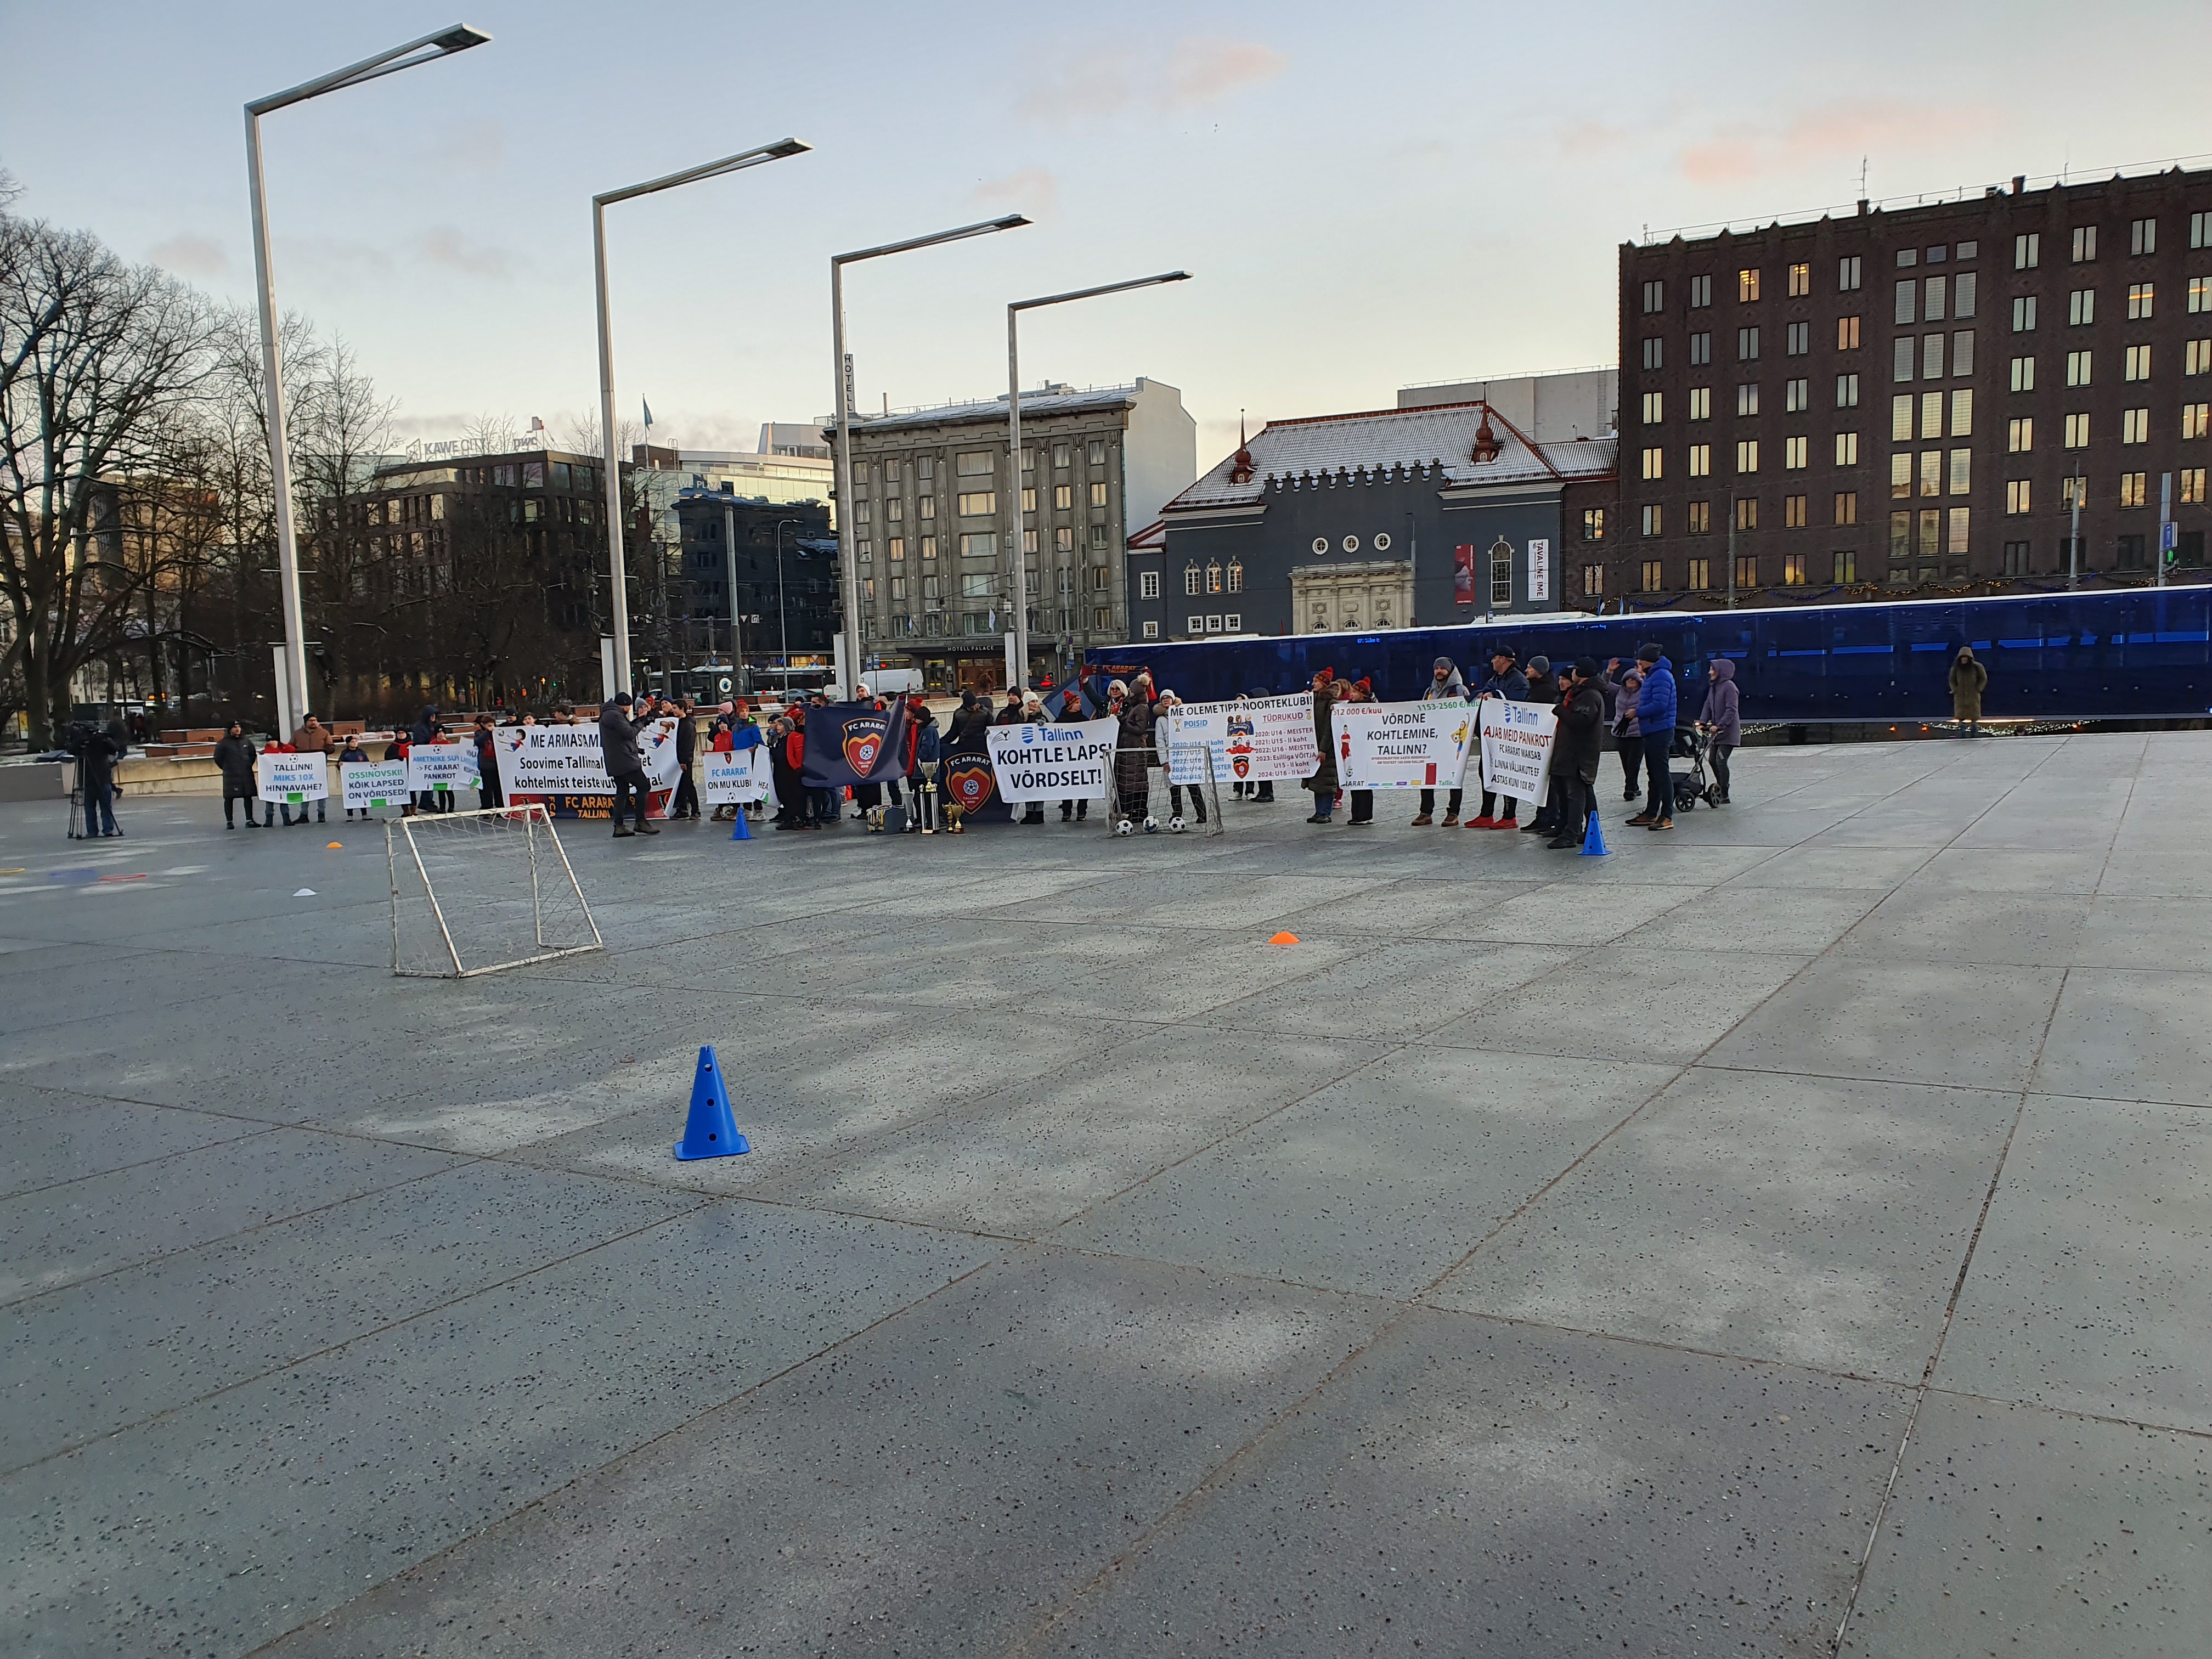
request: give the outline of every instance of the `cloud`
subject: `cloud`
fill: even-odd
[[[1109,48],[1073,50],[1032,74],[1033,89],[1018,102],[1018,110],[1024,118],[1050,125],[1065,125],[1081,118],[1109,117],[1136,106],[1172,112],[1201,107],[1279,74],[1290,61],[1284,53],[1263,44],[1218,36],[1186,36],[1163,52]]]
[[[418,252],[427,259],[466,275],[499,281],[505,281],[513,275],[511,258],[502,250],[481,246],[471,247],[461,232],[449,226],[435,226],[423,233],[416,244]]]
[[[185,232],[150,249],[152,261],[179,276],[216,280],[229,273],[228,258],[222,244],[215,239]]]
[[[1057,211],[1058,185],[1054,175],[1048,169],[1035,167],[1020,169],[1003,178],[980,182],[971,194],[971,200],[980,207],[1006,207],[1023,213],[1033,220],[1049,220]]]
[[[1559,132],[1559,147],[1565,156],[1575,160],[1594,159],[1616,154],[1631,142],[1632,136],[1628,129],[1595,120],[1584,121]]]
[[[1763,175],[1858,154],[1917,149],[1993,131],[1998,124],[1994,112],[1985,106],[1970,104],[1936,107],[1900,101],[1877,100],[1832,103],[1803,111],[1777,129],[1737,125],[1718,130],[1707,139],[1682,150],[1677,162],[1685,177],[1700,185],[1741,183]]]

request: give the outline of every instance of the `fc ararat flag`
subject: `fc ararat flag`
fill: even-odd
[[[803,775],[808,786],[828,787],[885,782],[902,778],[908,719],[906,702],[900,698],[881,710],[872,702],[836,703],[807,711]]]

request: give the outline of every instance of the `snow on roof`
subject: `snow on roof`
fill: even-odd
[[[1261,503],[1270,479],[1287,483],[1307,476],[1441,466],[1445,487],[1562,482],[1610,477],[1616,469],[1617,440],[1612,435],[1563,442],[1533,443],[1490,406],[1480,402],[1368,411],[1271,422],[1168,503],[1165,512]],[[1474,459],[1486,421],[1497,451],[1493,459]]]
[[[856,411],[850,417],[856,434],[864,431],[871,434],[933,426],[988,422],[1004,425],[1008,420],[1007,398],[1003,394],[989,398],[871,416]],[[1127,407],[1135,401],[1138,387],[1132,386],[1103,388],[1023,391],[1022,408],[1024,416]]]

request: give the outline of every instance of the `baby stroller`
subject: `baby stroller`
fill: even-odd
[[[1670,754],[1689,759],[1689,772],[1671,772],[1674,798],[1678,811],[1689,812],[1701,801],[1710,806],[1717,805],[1717,789],[1708,779],[1705,765],[1709,744],[1705,735],[1693,727],[1678,727]]]

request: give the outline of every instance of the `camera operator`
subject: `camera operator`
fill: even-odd
[[[601,708],[599,717],[604,764],[613,783],[613,837],[659,834],[648,819],[650,787],[637,744],[637,733],[661,714],[662,699],[649,692],[640,713],[632,716],[633,700],[628,692],[620,692]],[[633,801],[636,828],[635,833],[623,826]]]
[[[117,826],[111,805],[115,786],[114,763],[124,751],[116,741],[94,724],[86,721],[70,726],[67,746],[76,759],[85,815],[85,838],[119,837],[123,834]]]

